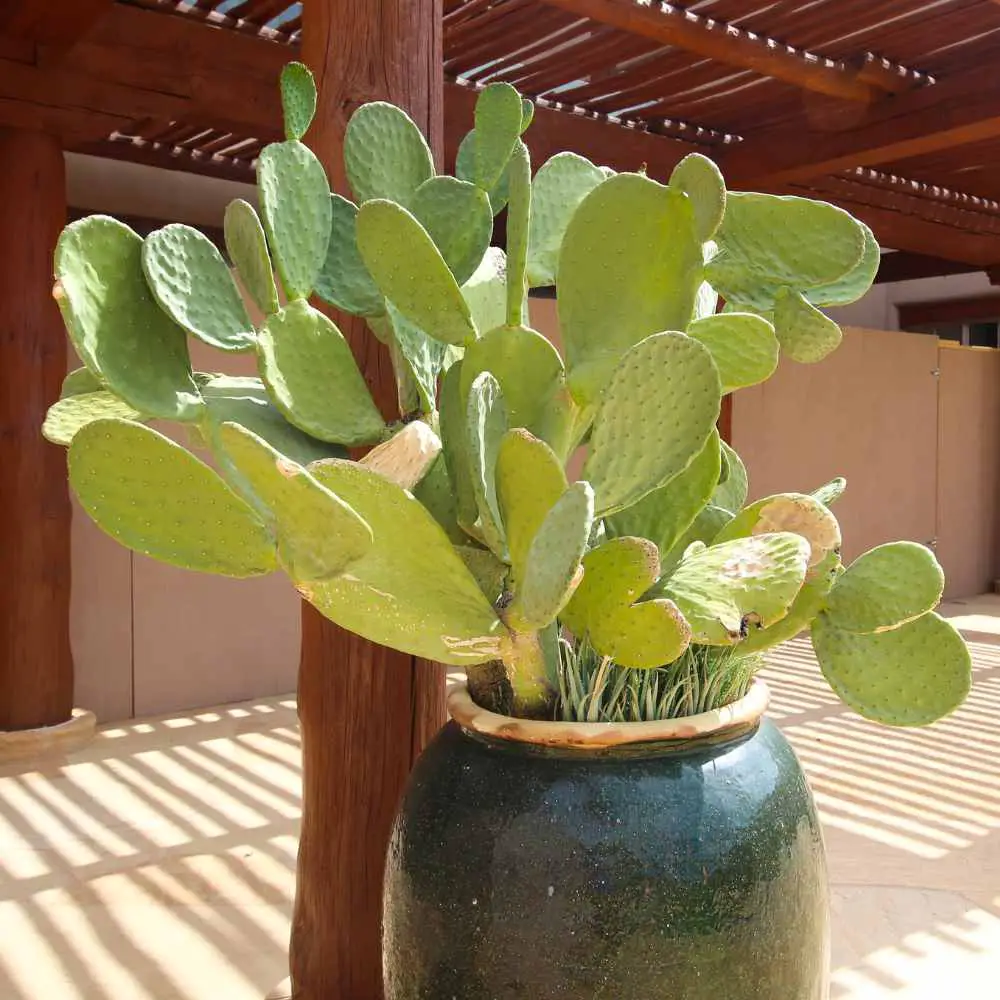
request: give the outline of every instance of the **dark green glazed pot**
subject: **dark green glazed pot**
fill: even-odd
[[[751,720],[742,726],[683,739],[586,749],[548,747],[519,742],[494,725],[495,736],[470,732],[452,721],[427,748],[415,767],[396,824],[388,856],[384,900],[384,951],[386,1000],[826,1000],[828,958],[828,900],[824,851],[813,803],[797,758],[774,724]]]

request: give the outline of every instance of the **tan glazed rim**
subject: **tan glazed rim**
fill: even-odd
[[[720,709],[682,718],[650,722],[620,723],[585,723],[522,719],[509,717],[488,711],[475,704],[464,681],[455,681],[448,691],[448,709],[452,718],[466,730],[485,736],[514,742],[574,749],[599,749],[649,742],[684,741],[749,727],[757,723],[763,715],[769,703],[769,691],[763,679],[755,678],[749,691],[743,698]]]

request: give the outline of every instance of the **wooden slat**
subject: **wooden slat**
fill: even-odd
[[[774,193],[794,194],[829,201],[839,205],[871,227],[880,245],[901,250],[909,250],[925,253],[932,248],[940,256],[984,267],[1000,260],[1000,236],[973,232],[929,219],[925,216],[904,213],[889,200],[868,197],[870,193],[856,187],[839,186],[824,180],[776,187]]]
[[[652,39],[662,44],[674,45],[725,64],[766,75],[804,89],[854,101],[871,102],[883,92],[860,79],[849,67],[753,34],[668,3],[649,2],[645,0],[544,0],[548,3],[575,14]]]
[[[39,70],[13,59],[0,63],[0,123],[43,127],[67,138],[72,148],[245,180],[250,166],[209,155],[251,138],[266,141],[281,135],[277,77],[293,51],[284,45],[214,27],[204,21],[116,4],[89,36],[71,51],[59,71]],[[993,62],[986,61],[957,83],[951,80],[873,106],[858,134],[810,134],[805,124],[768,133],[768,146],[757,154],[766,174],[746,156],[759,140],[724,148],[720,156],[731,185],[787,191],[788,178],[767,179],[766,170],[786,145],[808,159],[826,143],[842,143],[843,169],[899,151],[899,144],[880,145],[894,128],[930,132],[935,115],[960,128],[977,128],[987,114],[1000,116],[1000,82],[991,81]],[[570,149],[619,169],[636,169],[646,163],[651,175],[663,180],[680,157],[694,149],[708,150],[712,137],[694,127],[681,129],[701,144],[681,141],[637,128],[622,128],[602,118],[541,103],[527,138],[536,165],[559,150]],[[1000,262],[997,237],[976,227],[989,225],[957,204],[940,203],[932,197],[901,212],[899,202],[826,182],[823,195],[876,222],[878,235],[886,246],[933,252],[972,264]],[[446,149],[452,154],[472,123],[475,94],[471,87],[446,83]],[[184,150],[121,143],[113,146],[97,141],[115,131],[136,135],[136,121],[177,122],[172,142],[186,143]],[[693,121],[719,116],[727,106],[737,104],[717,85],[701,100],[685,100]],[[779,104],[771,90],[782,85],[763,81],[759,100],[740,92],[741,106],[757,119]],[[828,171],[823,157],[792,172],[796,182]],[[212,130],[203,141],[188,141],[196,125]],[[990,117],[985,131],[1000,129]],[[748,180],[742,169],[755,171]],[[661,112],[670,109],[665,97]]]
[[[981,62],[955,77],[872,106],[858,126],[842,132],[819,133],[810,129],[806,121],[755,134],[727,155],[722,165],[728,179],[750,186],[790,181],[908,158],[1000,136],[1000,78],[991,62]]]
[[[95,156],[108,156],[128,162],[164,169],[198,173],[207,176],[244,183],[254,183],[254,172],[250,165],[242,162],[225,159],[214,159],[189,151],[177,151],[164,147],[155,148],[150,144],[138,145],[127,139],[122,139],[115,141],[83,142],[73,145],[72,151]]]

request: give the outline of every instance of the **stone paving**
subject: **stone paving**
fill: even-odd
[[[104,727],[89,748],[41,767],[0,768],[0,1000],[259,1000],[284,976],[299,808],[299,755],[294,703],[289,697]],[[797,640],[774,656],[766,674],[773,693],[771,713],[790,736],[809,774],[825,824],[833,889],[834,942],[831,1000],[977,1000],[1000,993],[1000,601],[988,598],[945,608],[971,639],[977,667],[973,696],[960,712],[926,731],[885,731],[845,711],[824,686],[805,643]]]

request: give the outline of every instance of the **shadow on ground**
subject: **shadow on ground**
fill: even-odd
[[[299,805],[299,750],[293,701],[275,700],[103,729],[93,746],[43,770],[0,768],[0,997],[4,1000],[259,1000],[285,973]],[[824,820],[833,882],[834,954],[831,1000],[962,1000],[995,995],[1000,963],[1000,645],[975,640],[974,694],[959,713],[927,730],[884,730],[849,713],[826,688],[805,641],[792,642],[772,656],[765,675],[773,691],[772,714],[791,738],[807,771]]]

